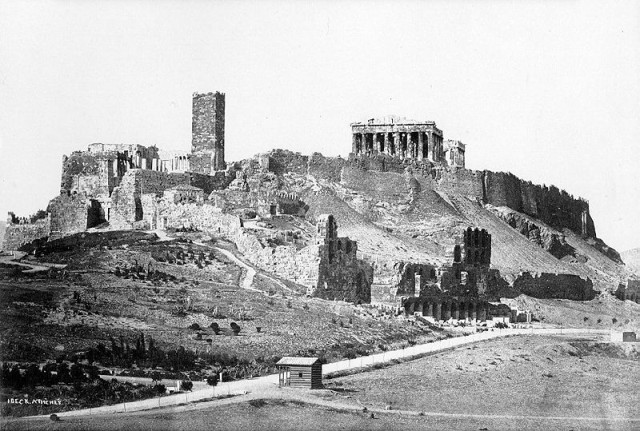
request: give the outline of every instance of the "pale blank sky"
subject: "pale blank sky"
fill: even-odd
[[[640,2],[533,1],[371,2],[268,2],[100,1],[0,2],[0,142],[2,153],[0,215],[12,210],[23,215],[37,211],[59,192],[61,157],[92,142],[154,144],[165,149],[190,149],[192,92],[226,92],[226,160],[237,160],[275,148],[347,157],[351,143],[349,123],[388,114],[435,121],[447,137],[467,143],[467,164],[469,168],[509,171],[536,183],[554,184],[589,200],[598,235],[619,251],[640,246],[640,184],[638,172],[640,125]]]

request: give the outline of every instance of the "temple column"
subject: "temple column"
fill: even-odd
[[[358,134],[354,133],[352,135],[352,152],[353,154],[357,154],[357,135]]]
[[[452,316],[454,320],[459,320],[460,318],[460,312],[459,308],[460,304],[456,301],[455,300],[452,304]]]
[[[476,306],[476,302],[473,302],[469,304],[470,308],[470,319],[472,322],[477,320]]]
[[[406,137],[407,146],[406,153],[405,157],[411,159],[413,158],[413,143],[411,138],[411,132],[407,132]]]
[[[427,146],[428,158],[430,161],[434,161],[434,141],[433,136],[431,132],[427,132]]]
[[[380,153],[381,152],[381,148],[380,144],[379,135],[378,133],[374,133],[373,135],[374,143],[374,150],[376,153]]]
[[[423,147],[424,143],[423,138],[423,132],[421,131],[419,132],[418,133],[418,152],[417,159],[420,161],[424,160],[423,159]]]
[[[394,132],[393,136],[394,144],[394,154],[391,155],[398,156],[400,155],[400,132]]]
[[[386,154],[390,154],[389,143],[389,139],[388,132],[386,132],[385,131],[383,140],[384,144],[384,153]]]
[[[441,316],[442,314],[442,303],[438,301],[438,302],[435,303],[434,318],[436,321],[442,320]]]

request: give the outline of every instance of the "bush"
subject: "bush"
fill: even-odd
[[[210,325],[210,327],[214,332],[217,336],[220,332],[220,329],[218,323],[214,322],[213,321]]]
[[[617,323],[617,319],[616,318],[612,318],[612,324],[616,324]]]
[[[218,374],[207,377],[206,380],[207,384],[211,386],[216,386],[218,382]]]
[[[188,327],[191,329],[194,330],[200,330],[201,328],[199,324],[198,323],[194,323]]]
[[[180,387],[181,390],[184,391],[191,391],[193,387],[193,382],[189,381],[182,381]]]
[[[292,305],[291,300],[288,300],[286,304],[287,308],[292,308]]]
[[[157,384],[156,386],[155,384],[155,388],[157,392],[157,393],[161,395],[166,393],[166,386],[162,384]]]
[[[236,323],[235,322],[231,322],[230,326],[234,334],[235,335],[237,336],[241,330],[241,327]]]

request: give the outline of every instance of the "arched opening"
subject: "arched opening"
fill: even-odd
[[[456,263],[460,263],[461,261],[461,249],[460,245],[455,245],[454,250],[454,262]]]

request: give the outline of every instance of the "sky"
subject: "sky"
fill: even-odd
[[[191,98],[193,92],[226,92],[226,161],[239,160],[275,148],[347,158],[351,145],[350,123],[391,114],[435,122],[447,139],[459,139],[467,145],[467,168],[510,172],[538,184],[553,184],[589,201],[598,236],[620,251],[640,246],[640,174],[640,2],[634,1],[365,1],[109,1],[4,1],[0,2],[0,192],[0,213],[32,214],[59,193],[62,156],[94,142],[151,144],[167,150],[190,150],[191,135]]]

